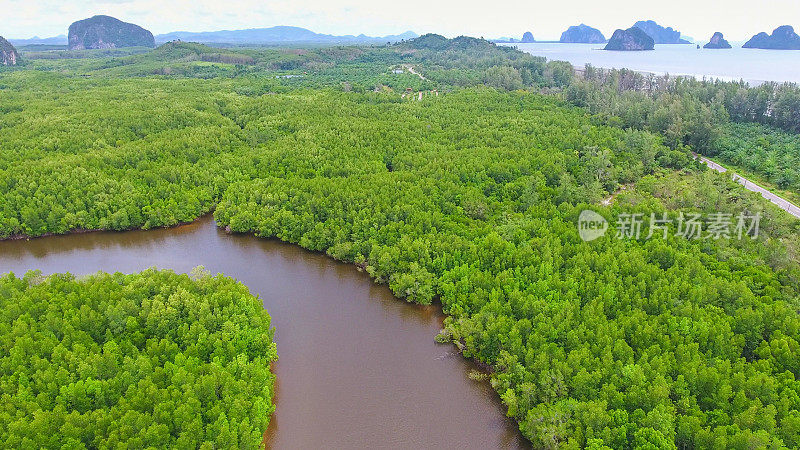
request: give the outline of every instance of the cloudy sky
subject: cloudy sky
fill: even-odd
[[[71,22],[97,14],[107,14],[142,26],[157,34],[172,31],[207,31],[289,25],[305,27],[317,32],[332,34],[365,34],[379,36],[412,30],[418,33],[435,32],[452,37],[462,34],[492,38],[508,36],[519,37],[529,29],[538,40],[557,39],[568,26],[582,22],[594,26],[609,35],[617,28],[627,28],[640,19],[653,19],[665,26],[671,26],[698,40],[707,40],[714,31],[722,31],[729,40],[745,40],[759,31],[771,30],[780,25],[789,24],[800,30],[800,0],[688,0],[650,1],[637,0],[505,1],[495,2],[467,0],[216,0],[2,0],[6,11],[14,11],[13,18],[2,21],[0,35],[12,38],[46,37],[64,34]]]

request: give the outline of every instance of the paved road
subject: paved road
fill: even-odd
[[[747,189],[751,191],[760,193],[764,197],[782,209],[788,212],[794,216],[800,219],[800,207],[781,197],[773,193],[753,182],[737,174],[732,172],[732,178],[736,181],[741,184]],[[728,172],[726,168],[711,160],[697,154],[693,154],[712,169],[722,173]]]
[[[426,78],[420,73],[415,71],[414,67],[410,65],[409,65],[404,66],[408,69],[411,74],[416,75],[422,80],[426,80]]]

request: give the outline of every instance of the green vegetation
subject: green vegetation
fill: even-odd
[[[223,196],[214,217],[235,231],[280,238],[363,266],[376,280],[387,283],[396,295],[424,304],[439,299],[449,317],[445,337],[457,343],[465,354],[495,367],[494,385],[525,434],[538,447],[600,443],[619,449],[630,445],[728,447],[744,441],[765,445],[798,445],[797,356],[800,320],[796,314],[799,273],[795,261],[780,254],[784,247],[776,240],[723,244],[673,240],[641,243],[608,239],[594,245],[581,242],[574,225],[587,200],[626,180],[643,184],[635,211],[650,214],[671,208],[652,194],[678,184],[655,173],[655,165],[686,164],[687,158],[664,147],[651,135],[593,126],[579,112],[544,106],[540,97],[487,93],[458,94],[396,122],[425,134],[419,146],[401,145],[382,159],[392,170],[382,168],[381,154],[355,147],[339,149],[313,144],[298,145],[291,161],[281,157],[281,174],[232,185]],[[712,212],[720,199],[742,194],[717,175],[692,178],[683,196],[688,207]],[[321,118],[303,115],[314,136],[344,134],[317,131]],[[377,125],[388,108],[374,109],[369,125]],[[777,237],[797,226],[786,222],[783,230],[775,223]],[[514,118],[495,115],[506,107]],[[267,109],[256,105],[251,114]],[[463,96],[457,107],[448,104]]]
[[[100,274],[79,280],[68,274],[45,277],[32,271],[20,279],[11,274],[0,277],[0,392],[0,442],[4,448],[259,448],[274,408],[272,402],[274,378],[268,367],[277,357],[269,315],[244,286],[224,277],[200,274],[193,280],[189,276],[151,270],[136,275]]]
[[[715,97],[700,97],[696,91],[705,89],[705,85],[699,82],[678,78],[647,76],[636,72],[624,70],[605,71],[587,66],[583,78],[574,80],[565,90],[564,97],[569,103],[586,108],[591,112],[605,117],[609,124],[625,128],[646,129],[663,135],[667,144],[674,147],[690,145],[699,150],[706,148],[718,137],[720,125],[728,122],[728,114],[723,104],[715,101]]]
[[[121,229],[166,226],[192,220],[210,209],[229,179],[237,179],[248,169],[242,158],[247,154],[241,135],[245,133],[220,110],[226,97],[237,96],[231,93],[212,94],[222,83],[204,84],[199,80],[180,82],[156,80],[102,80],[72,79],[50,74],[20,72],[4,78],[2,126],[4,130],[0,135],[0,197],[0,235],[21,234],[36,236],[48,233],[64,233],[74,229]]]
[[[698,152],[708,156],[718,156],[723,163],[735,165],[783,189],[789,190],[796,194],[800,193],[800,176],[795,162],[800,156],[800,141],[796,133],[800,132],[800,87],[793,84],[766,83],[754,88],[749,87],[743,83],[697,81],[693,79],[648,75],[626,70],[603,70],[587,66],[583,77],[574,79],[564,90],[563,98],[570,103],[582,107],[605,118],[606,123],[624,128],[645,129],[664,135],[666,143],[673,147],[688,145]]]
[[[708,155],[715,156],[722,161],[760,175],[768,181],[781,189],[800,193],[800,137],[765,126],[753,124],[730,124],[711,150]]]
[[[661,105],[679,102],[680,109],[672,113],[673,117],[682,118],[681,114],[690,114],[680,123],[674,123],[672,131],[680,137],[692,136],[694,130],[674,130],[681,125],[691,126],[697,118],[705,118],[701,122],[704,126],[713,118],[713,125],[721,125],[729,120],[744,123],[751,122],[772,126],[796,133],[800,132],[800,87],[795,84],[769,82],[752,88],[743,82],[701,81],[694,78],[659,76],[626,70],[603,70],[587,65],[584,75],[569,86],[572,92],[568,94],[572,102],[587,106],[596,111],[622,118],[626,126],[640,126],[650,120],[653,114],[658,115]],[[636,115],[642,115],[644,122],[637,122]]]
[[[22,53],[35,69],[85,77],[106,78],[157,76],[172,78],[246,78],[258,81],[269,89],[251,93],[259,95],[277,90],[304,88],[331,88],[365,92],[386,86],[397,91],[410,87],[416,90],[447,89],[472,86],[487,81],[490,85],[498,83],[492,75],[500,69],[514,72],[513,77],[522,80],[520,87],[564,85],[572,77],[572,66],[559,62],[552,62],[478,39],[466,37],[448,40],[436,35],[428,35],[417,40],[385,47],[237,48],[213,48],[200,44],[174,41],[148,52],[141,48],[71,51],[30,51]],[[408,72],[400,75],[390,73],[390,67],[411,63],[425,71],[426,81]],[[232,66],[209,68],[197,63],[202,61],[224,63]]]
[[[1,79],[2,105],[0,147],[9,150],[0,154],[0,237],[68,232],[74,229],[122,229],[167,226],[193,219],[210,210],[230,183],[260,177],[261,166],[276,162],[271,152],[260,155],[250,148],[272,141],[288,158],[305,134],[293,132],[317,126],[313,124],[283,124],[284,116],[316,117],[323,122],[329,119],[319,111],[336,116],[343,105],[373,102],[394,111],[422,109],[421,105],[403,105],[398,94],[409,84],[419,91],[447,86],[409,73],[394,76],[384,62],[335,65],[336,61],[365,57],[362,49],[316,49],[314,59],[328,54],[333,61],[316,72],[292,78],[250,73],[250,66],[200,63],[236,60],[227,50],[215,51],[199,44],[171,43],[143,55],[132,55],[126,59],[104,58],[58,61],[76,72],[95,66],[91,77],[32,71],[13,71]],[[490,55],[494,45],[464,37],[450,52],[454,55],[471,51],[470,45],[484,45],[472,58],[463,58],[461,68],[451,65],[437,70],[458,73],[456,84],[475,78],[493,86],[520,87],[537,79],[544,83],[568,79],[562,64],[545,65],[541,60],[519,55],[520,68],[495,65]],[[313,67],[319,62],[295,60],[308,55],[293,55],[284,50],[268,50],[253,59],[254,66]],[[377,156],[393,146],[416,145],[418,130],[409,130],[404,142],[376,138],[372,147]],[[279,108],[242,121],[238,111],[266,101]],[[424,62],[434,57],[430,50],[414,49]],[[390,136],[400,139],[394,123],[385,123]],[[145,73],[168,73],[176,75],[142,78]],[[365,94],[356,96],[335,95],[334,90]],[[231,75],[241,70],[241,77],[215,76],[222,72]],[[381,93],[366,93],[376,90],[365,86],[382,86]],[[378,59],[390,50],[376,49]],[[275,93],[293,94],[287,97],[264,95]],[[214,75],[206,81],[197,74]]]
[[[570,67],[470,38],[447,39],[432,35],[390,47],[302,49],[218,49],[176,42],[147,53],[116,57],[31,61],[29,69],[0,74],[0,235],[62,233],[77,228],[119,229],[173,225],[214,209],[219,225],[299,244],[360,266],[402,298],[424,304],[440,301],[449,317],[440,339],[454,342],[464,354],[494,368],[490,381],[535,447],[690,448],[774,448],[800,446],[800,309],[799,223],[721,175],[710,173],[692,160],[689,151],[719,148],[733,159],[746,144],[731,139],[767,139],[776,155],[792,155],[792,135],[759,136],[762,125],[729,125],[731,119],[791,127],[769,115],[742,116],[733,98],[757,98],[771,87],[747,90],[743,85],[646,78],[628,72],[594,73],[590,67],[581,81]],[[577,218],[588,207],[612,219],[622,213],[762,213],[762,234],[757,240],[615,239],[613,233],[589,244],[578,238]],[[438,90],[418,101],[400,95],[408,87],[414,92]],[[774,90],[766,105],[791,104],[791,85],[776,104]],[[629,188],[609,206],[597,206],[623,186]],[[392,68],[411,66],[424,75],[393,73]],[[273,347],[260,353],[266,362],[275,357]],[[775,167],[790,167],[788,158]]]

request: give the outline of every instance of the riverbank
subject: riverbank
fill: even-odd
[[[0,237],[0,242],[7,241],[20,241],[22,240],[29,241],[33,239],[37,239],[51,237],[104,232],[115,233],[123,233],[131,231],[143,231],[163,229],[169,229],[191,224],[208,215],[213,214],[213,209],[190,221],[180,222],[172,225],[148,228],[147,229],[134,227],[122,230],[102,229],[103,228],[93,229],[73,229],[63,233],[45,233],[41,235],[33,236],[22,234],[18,234],[5,237]]]
[[[506,407],[502,403],[500,397],[491,387],[489,382],[491,374],[495,371],[494,367],[475,358],[464,355],[465,342],[451,339],[444,341],[436,339],[443,331],[445,318],[449,316],[444,313],[441,301],[437,298],[429,305],[414,303],[395,296],[389,289],[387,284],[366,273],[367,264],[338,259],[325,252],[308,249],[299,244],[281,240],[277,238],[257,236],[255,232],[233,232],[231,228],[216,221],[211,211],[191,220],[170,226],[147,229],[135,228],[127,230],[114,230],[98,229],[86,230],[78,229],[59,234],[49,233],[39,236],[30,236],[18,235],[0,240],[0,245],[14,243],[21,245],[34,243],[36,246],[51,247],[44,245],[50,239],[57,239],[58,244],[75,238],[85,242],[99,235],[101,240],[115,240],[134,235],[141,236],[145,234],[183,234],[178,231],[185,226],[191,234],[210,225],[220,233],[237,240],[255,240],[266,243],[270,246],[290,246],[310,255],[327,260],[329,264],[343,265],[355,269],[370,281],[369,285],[378,286],[388,294],[393,301],[419,312],[422,316],[435,318],[436,330],[429,338],[437,347],[451,349],[438,359],[455,358],[466,364],[465,378],[471,382],[481,384],[485,390],[484,395],[491,397],[489,404],[497,407],[509,429],[504,442],[516,442],[510,447],[519,448],[530,448],[528,443],[521,435],[515,436],[518,432],[516,422],[504,416]],[[266,448],[280,447],[275,443],[284,441],[283,431],[278,429],[278,418],[281,414],[278,408],[264,436],[264,442],[270,445]],[[281,379],[279,378],[276,388],[275,403],[279,403]],[[146,255],[147,261],[159,261],[158,255]],[[100,268],[96,271],[115,272],[114,268]],[[221,271],[220,273],[238,278],[233,272]],[[73,265],[80,268],[77,273],[85,269],[87,265]],[[6,256],[0,247],[0,262]],[[473,373],[481,373],[484,377],[474,378]],[[198,242],[195,248],[203,248],[202,242]],[[202,265],[209,269],[214,266],[206,263]],[[31,269],[40,269],[40,266],[31,266]],[[185,273],[189,273],[192,269],[186,268]],[[79,244],[79,249],[88,246]],[[279,359],[274,365],[281,364]],[[67,270],[75,274],[76,270]],[[282,353],[282,359],[288,357]],[[245,283],[249,288],[251,283]]]
[[[515,422],[505,417],[505,408],[488,382],[469,379],[469,373],[479,368],[448,345],[437,344],[433,338],[442,328],[443,313],[439,306],[421,306],[398,300],[385,285],[377,285],[368,274],[353,269],[353,264],[335,261],[331,256],[274,239],[256,237],[252,234],[227,234],[208,214],[186,225],[145,231],[80,233],[26,241],[0,242],[0,268],[17,273],[39,268],[45,274],[69,271],[79,276],[100,271],[130,273],[139,272],[153,266],[186,274],[201,264],[212,273],[224,273],[249,287],[269,311],[276,329],[275,341],[282,353],[272,368],[277,376],[275,402],[277,408],[266,434],[269,448],[369,447],[380,448],[390,442],[398,447],[463,448],[528,448]]]

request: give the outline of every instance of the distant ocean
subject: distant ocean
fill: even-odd
[[[792,51],[749,49],[735,48],[727,50],[715,50],[697,49],[695,45],[657,45],[655,51],[631,52],[602,51],[604,44],[516,43],[503,45],[516,46],[521,50],[537,56],[543,56],[551,60],[567,61],[580,68],[589,63],[596,67],[609,68],[623,68],[659,74],[682,75],[690,75],[699,78],[714,78],[728,81],[735,80],[743,80],[755,85],[768,81],[800,83],[800,51]]]

